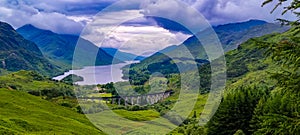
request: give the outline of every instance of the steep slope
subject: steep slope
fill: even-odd
[[[83,114],[78,113],[80,109],[78,105],[77,100],[73,98],[75,96],[73,86],[61,82],[53,81],[33,71],[26,71],[23,70],[11,73],[7,75],[0,76],[0,93],[3,97],[0,98],[0,134],[101,134],[101,132],[90,123]],[[67,106],[57,102],[56,101],[60,99],[63,100],[63,104],[70,104]],[[74,107],[70,106],[73,101],[74,100]]]
[[[25,70],[34,70],[41,73],[45,75],[52,75],[59,74],[60,70],[58,66],[56,66],[51,63],[46,59],[44,57],[40,51],[36,44],[25,39],[14,30],[9,24],[2,22],[0,22],[0,58],[1,62],[0,67],[2,72],[7,71],[16,71],[24,69]]]
[[[42,99],[40,97],[36,97],[23,92],[21,92],[10,90],[4,88],[0,88],[0,93],[2,96],[0,100],[0,134],[102,134],[101,131],[97,130],[86,118],[85,116],[65,107],[60,106]]]
[[[86,62],[87,61],[93,58],[93,57],[96,57],[95,65],[108,65],[112,63],[113,59],[113,57],[105,52],[105,51],[99,48],[92,43],[75,35],[67,35],[57,34],[47,30],[43,30],[35,27],[31,25],[26,25],[16,30],[19,33],[27,39],[36,43],[43,53],[45,55],[55,62],[69,64],[67,65],[71,65],[73,60],[73,54],[78,40],[81,41],[79,42],[85,46],[81,48],[79,48],[77,53],[80,54],[80,58],[79,56],[76,61],[82,66],[93,66]],[[115,58],[114,63],[120,63],[123,61],[116,59]],[[97,51],[99,52],[94,56],[90,53],[92,52],[96,52]]]

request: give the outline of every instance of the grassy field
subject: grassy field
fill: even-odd
[[[112,97],[112,94],[110,93],[95,93],[91,94],[88,94],[88,97]]]
[[[152,109],[136,111],[129,111],[120,109],[110,111],[108,110],[102,112],[91,114],[87,114],[87,116],[94,124],[105,132],[117,134],[154,134],[152,133],[161,134],[166,134],[173,130],[175,130],[178,126],[172,122],[172,119],[160,115],[160,113]],[[185,100],[178,101],[181,105],[177,106],[177,108],[180,107],[180,109],[169,111],[169,113],[175,112],[181,114],[185,114],[186,112],[190,112],[188,117],[190,118],[194,115],[194,111],[196,112],[198,120],[205,105],[208,95],[199,95],[194,107],[193,110],[187,111],[185,110],[190,108],[186,106],[180,106],[184,104],[188,104],[194,99],[188,97],[195,97],[192,95],[187,95]],[[165,100],[167,101],[171,100],[177,101],[177,96],[172,96]]]
[[[117,114],[121,117],[131,120],[136,121],[147,121],[152,120],[156,118],[160,117],[160,115],[157,111],[153,110],[149,110],[135,111],[118,110],[114,110],[113,112]]]
[[[32,96],[26,93],[1,88],[0,91],[1,98],[0,99],[0,134],[104,134],[96,128],[86,119],[85,115],[80,114],[68,108],[60,106],[45,100],[43,100],[39,97]]]
[[[169,131],[177,127],[175,125],[166,119],[164,118],[155,119],[150,121],[135,121],[129,120],[123,117],[133,118],[136,117],[142,118],[145,117],[149,117],[149,114],[146,114],[150,111],[138,112],[129,112],[121,110],[121,111],[117,110],[118,114],[110,111],[106,111],[94,114],[89,114],[87,115],[90,120],[98,127],[105,132],[115,134],[127,134],[131,133],[136,134],[153,134],[154,132],[158,134],[165,134]],[[138,113],[141,115],[137,116],[131,116],[136,113]]]

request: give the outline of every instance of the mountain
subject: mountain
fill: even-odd
[[[41,52],[36,44],[32,42],[25,39],[12,28],[9,24],[2,22],[0,22],[0,57],[1,65],[0,63],[1,72],[0,74],[5,74],[5,72],[24,70],[34,70],[43,74],[51,76],[52,75],[59,74],[61,69],[57,66],[56,66],[46,59]]]
[[[281,24],[268,23],[264,21],[256,20],[251,20],[249,21],[240,23],[223,25],[215,27],[214,28],[223,46],[224,51],[227,52],[235,49],[242,43],[253,37],[261,37],[261,36],[273,33],[281,33],[286,31],[291,27],[283,26],[279,25]]]
[[[156,72],[160,72],[165,74],[176,73],[180,72],[176,66],[181,66],[188,71],[191,68],[190,63],[196,62],[198,65],[202,65],[208,62],[207,59],[207,55],[204,48],[198,40],[196,36],[192,36],[181,44],[180,46],[171,47],[172,49],[164,49],[163,52],[159,52],[145,59],[141,62],[132,66],[131,68],[131,72],[135,71],[142,72],[149,74]],[[250,20],[246,22],[234,23],[213,27],[222,45],[225,52],[235,49],[242,43],[253,37],[259,37],[267,34],[274,33],[279,33],[287,31],[290,27],[284,27],[279,24],[268,23],[264,21],[256,20]],[[124,78],[144,78],[136,74],[131,77],[125,75]],[[187,54],[191,54],[196,60],[190,58],[192,57],[187,57]],[[204,31],[198,33],[199,37],[200,35],[206,32]],[[166,50],[171,50],[167,52]]]
[[[146,58],[142,56],[138,56],[133,54],[120,51],[118,49],[112,48],[100,48],[102,49],[107,53],[112,56],[120,60],[125,61],[139,60],[140,61]]]
[[[267,24],[267,22],[262,20],[248,20],[250,21],[243,22],[231,23],[217,26],[213,27],[215,29],[213,30],[219,31],[236,32],[247,30],[248,30],[255,26],[259,26],[262,25]]]
[[[177,48],[177,46],[175,45],[171,45],[173,46],[169,46],[157,52],[160,53],[165,53],[170,52]]]
[[[80,66],[106,65],[112,64],[112,62],[117,63],[121,63],[122,61],[114,58],[103,50],[104,49],[99,48],[95,45],[89,41],[79,37],[80,36],[72,35],[57,34],[51,31],[47,30],[43,30],[35,27],[31,25],[25,25],[17,29],[17,32],[21,34],[25,38],[37,44],[40,49],[44,55],[48,57],[57,63],[62,63],[66,64],[70,66],[72,63],[75,49],[76,48],[78,56],[75,61]],[[92,62],[88,61],[92,59],[96,57],[96,61],[91,63]],[[76,46],[77,42],[81,44],[80,46]]]
[[[286,26],[281,26],[280,24],[268,23],[264,21],[258,20],[248,20],[250,21],[236,23],[232,23],[213,27],[213,28],[217,35],[222,45],[225,52],[236,49],[240,44],[246,41],[251,38],[255,37],[259,37],[267,34],[276,33],[281,33],[286,31],[290,28]],[[198,54],[198,55],[194,55],[196,57],[200,57],[205,58],[205,56],[201,55],[198,53],[204,50],[197,50],[197,46],[201,44],[198,40],[196,36],[193,36],[188,39],[181,44],[185,46],[191,50],[193,54]],[[205,33],[205,31],[198,33],[199,37],[202,33]]]

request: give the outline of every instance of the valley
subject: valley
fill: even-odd
[[[176,45],[169,45],[165,48],[149,56],[140,56],[129,51],[130,47],[118,48],[119,43],[125,42],[131,43],[128,34],[136,34],[135,27],[143,28],[141,34],[144,38],[156,36],[153,31],[158,31],[170,36],[184,37],[189,33],[186,28],[176,23],[162,19],[149,17],[136,21],[140,24],[136,26],[134,21],[119,25],[125,30],[113,33],[107,37],[111,41],[111,47],[100,47],[95,43],[75,34],[64,34],[41,28],[31,24],[24,25],[16,29],[8,23],[0,21],[0,134],[96,134],[156,134],[179,135],[228,135],[273,134],[277,135],[287,134],[296,135],[300,133],[300,119],[299,115],[300,107],[300,46],[300,27],[297,21],[287,26],[255,19],[212,26],[225,55],[214,59],[208,57],[205,46],[196,36],[205,37],[209,42],[210,38],[205,35],[208,29],[204,29],[196,34]],[[149,28],[143,19],[151,19],[151,23],[156,22],[154,27]],[[77,16],[77,21],[84,24],[83,19]],[[221,67],[226,65],[226,69]],[[127,28],[131,28],[129,32]]]

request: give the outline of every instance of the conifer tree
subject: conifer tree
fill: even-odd
[[[216,113],[213,117],[208,123],[207,125],[208,131],[207,130],[208,135],[216,135],[214,134],[223,135],[233,134],[235,133],[239,130],[243,131],[243,133],[248,134],[250,133],[250,121],[251,121],[254,110],[256,107],[256,105],[260,99],[261,96],[266,94],[267,91],[266,88],[254,87],[253,88],[249,87],[242,87],[237,89],[233,90],[225,96],[220,105],[219,108]]]

